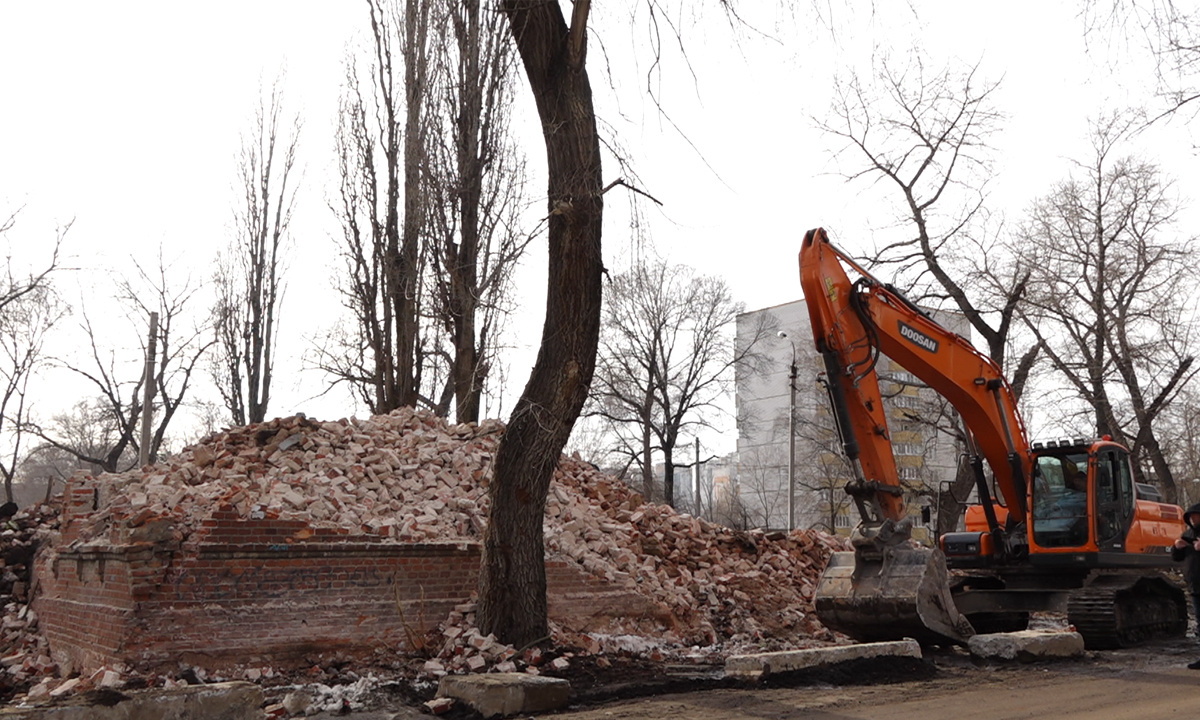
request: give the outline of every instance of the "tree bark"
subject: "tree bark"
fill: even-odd
[[[478,285],[477,269],[480,239],[479,208],[482,196],[482,183],[485,161],[480,155],[480,132],[483,119],[483,89],[481,79],[480,55],[481,49],[479,6],[478,0],[467,0],[464,4],[464,37],[460,47],[460,76],[463,80],[460,114],[457,120],[457,154],[461,240],[458,254],[451,269],[451,294],[455,355],[453,369],[456,420],[461,423],[479,421],[480,386],[476,320]]]
[[[403,197],[404,213],[400,237],[399,278],[394,297],[397,327],[397,362],[399,403],[403,406],[417,407],[421,383],[421,364],[417,357],[420,344],[419,314],[421,299],[419,286],[421,233],[424,222],[422,172],[421,166],[426,159],[422,129],[426,71],[427,8],[421,0],[407,0],[405,7],[405,120],[403,173],[404,177]],[[389,205],[389,224],[394,221],[395,213]]]
[[[567,26],[558,2],[531,3],[526,0],[503,0],[502,9],[508,19],[534,95],[542,124],[548,160],[548,280],[546,313],[539,356],[499,446],[490,490],[491,514],[484,536],[477,620],[480,630],[518,647],[547,638],[548,632],[543,527],[544,501],[560,455],[584,403],[594,368],[600,328],[602,259],[601,252],[602,186],[600,153],[590,86],[584,64],[588,0],[576,0],[571,26]]]
[[[664,448],[663,492],[663,502],[668,506],[675,507],[675,500],[674,475],[675,467],[671,448]]]
[[[652,426],[650,420],[650,402],[652,398],[651,393],[646,392],[646,403],[643,408],[641,435],[642,445],[641,449],[642,467],[642,482],[644,499],[648,502],[653,502],[655,497],[653,477],[652,456]]]

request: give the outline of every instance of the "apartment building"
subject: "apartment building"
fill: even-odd
[[[737,444],[736,493],[748,525],[775,528],[787,528],[789,485],[789,407],[794,407],[794,458],[790,465],[794,474],[796,527],[846,532],[858,522],[858,512],[842,488],[850,476],[850,469],[842,454],[823,387],[817,381],[824,368],[814,346],[806,305],[802,300],[741,314],[736,322],[738,347],[755,346],[756,361],[738,369],[736,380]],[[945,401],[893,361],[882,356],[876,369],[888,411],[890,433],[901,477],[914,513],[919,516],[919,505],[928,504],[941,483],[952,481],[961,444],[950,432],[958,423]],[[967,337],[970,329],[961,314],[935,313],[938,322]],[[793,359],[797,368],[793,403],[789,375]]]

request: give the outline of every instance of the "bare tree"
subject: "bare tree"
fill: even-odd
[[[598,375],[590,391],[588,416],[599,420],[610,438],[606,455],[624,458],[624,468],[635,468],[640,479],[642,495],[650,502],[658,496],[653,469],[654,435],[656,412],[652,374],[659,364],[658,347],[654,344],[636,348],[619,346],[620,327],[610,320],[610,327],[602,329],[601,348],[598,353]],[[605,329],[612,336],[611,348],[605,338]]]
[[[82,313],[81,330],[87,338],[86,358],[63,358],[58,363],[90,382],[100,402],[77,407],[87,412],[86,418],[68,418],[43,425],[33,425],[31,431],[49,445],[72,454],[81,461],[107,472],[123,471],[135,465],[140,444],[138,429],[143,412],[154,412],[156,408],[145,408],[143,402],[146,329],[151,312],[158,312],[156,365],[152,372],[158,406],[149,448],[151,462],[156,459],[172,420],[188,395],[193,376],[206,352],[217,342],[208,325],[191,325],[190,310],[198,288],[189,277],[177,286],[169,276],[169,269],[160,256],[157,268],[151,274],[135,262],[138,280],[123,279],[118,282],[117,301],[125,307],[130,330],[124,337],[138,339],[141,352],[136,356],[103,349],[100,340],[112,334],[94,325],[86,310]],[[104,440],[103,444],[78,444],[68,432],[80,422],[89,423],[94,419],[103,426],[103,433],[89,437]]]
[[[601,305],[603,183],[599,139],[586,62],[590,0],[575,0],[568,23],[559,2],[531,3],[524,0],[501,0],[500,8],[507,18],[538,109],[548,161],[548,276],[546,314],[538,357],[499,446],[490,487],[491,515],[485,534],[477,616],[479,628],[517,646],[541,641],[547,634],[542,516],[551,476],[586,399],[593,373],[599,336]],[[652,0],[648,5],[657,10],[660,3]]]
[[[749,527],[768,527],[774,517],[787,517],[787,464],[785,451],[776,445],[746,448],[739,453],[738,493],[740,509]]]
[[[1195,293],[1196,279],[1190,260],[1195,238],[1179,236],[1171,230],[1178,211],[1171,187],[1155,165],[1118,152],[1134,121],[1118,112],[1097,122],[1093,131],[1093,157],[1076,164],[1076,172],[1033,205],[1024,235],[1035,273],[1025,316],[1057,373],[1066,380],[1081,402],[1074,416],[1076,427],[1110,435],[1130,448],[1136,459],[1135,476],[1142,482],[1151,468],[1170,500],[1175,498],[1175,482],[1154,428],[1159,418],[1198,369],[1194,365],[1186,299]]]
[[[591,412],[607,419],[616,431],[635,438],[642,451],[639,459],[644,484],[652,471],[652,451],[661,452],[664,466],[662,476],[664,503],[674,506],[674,452],[682,434],[711,425],[710,414],[719,410],[717,401],[729,392],[733,368],[759,349],[754,339],[736,349],[728,332],[742,307],[731,299],[728,286],[718,277],[700,276],[686,266],[655,262],[636,266],[611,278],[605,307]]]
[[[818,123],[822,129],[846,142],[843,152],[859,158],[846,178],[880,180],[900,194],[902,209],[898,223],[909,228],[910,237],[886,244],[875,253],[874,263],[890,266],[898,277],[907,278],[913,301],[933,307],[948,299],[986,341],[991,357],[1003,366],[1015,309],[1028,282],[1029,269],[1003,267],[1001,257],[1011,257],[984,228],[986,189],[991,171],[989,137],[998,129],[1002,116],[992,103],[999,83],[980,80],[978,65],[960,69],[949,67],[930,73],[927,59],[914,51],[905,65],[883,56],[873,82],[863,82],[856,74],[836,84],[831,120]]]
[[[43,443],[23,455],[14,478],[13,501],[22,507],[37,502],[48,502],[65,487],[67,480],[77,471],[85,468],[75,456]]]
[[[493,632],[505,642],[520,646],[540,641],[548,635],[542,518],[551,477],[585,401],[593,373],[600,328],[602,257],[601,253],[602,185],[600,150],[590,84],[586,69],[587,29],[590,0],[577,0],[568,26],[558,2],[531,4],[522,0],[502,0],[501,10],[507,17],[537,105],[548,159],[548,283],[545,321],[537,360],[498,448],[490,490],[491,512],[483,543],[477,622],[482,632]]]
[[[44,361],[43,348],[48,333],[64,316],[66,312],[51,281],[59,266],[59,251],[63,237],[69,229],[70,224],[60,229],[46,265],[38,270],[27,273],[17,272],[10,257],[0,281],[0,434],[4,439],[4,451],[0,461],[0,475],[3,479],[6,502],[14,502],[13,479],[23,460],[25,432],[32,399],[28,394],[29,384]],[[0,224],[0,238],[15,224],[15,213]]]
[[[1187,120],[1194,118],[1200,94],[1200,12],[1190,3],[1182,3],[1175,0],[1082,0],[1086,37],[1097,38],[1105,46],[1128,48],[1130,43],[1148,49],[1154,61],[1154,90],[1161,104],[1151,117],[1149,123],[1181,114]]]
[[[281,117],[283,105],[279,80],[275,82],[265,105],[261,98],[251,133],[243,137],[238,166],[238,184],[242,194],[234,214],[236,235],[224,256],[218,258],[214,281],[217,297],[212,320],[218,339],[210,369],[234,425],[265,421],[269,406],[278,315],[282,294],[283,257],[295,196],[295,188],[291,184],[301,123],[297,115],[284,128]]]
[[[1156,433],[1161,439],[1161,444],[1176,483],[1175,501],[1185,507],[1200,502],[1200,395],[1186,384],[1172,403],[1164,409],[1156,426]],[[1164,489],[1158,482],[1160,489]]]
[[[92,473],[105,472],[104,463],[87,460],[106,458],[120,442],[126,419],[115,414],[108,398],[102,395],[78,400],[68,409],[55,413],[39,428],[39,432],[54,438],[54,443],[42,442],[31,455],[37,458],[34,462],[43,467],[34,472],[41,477],[50,476],[66,480],[75,469],[82,469]],[[121,456],[111,465],[114,469],[130,467],[136,462],[137,451],[127,442],[122,445]]]
[[[422,167],[426,159],[425,122],[429,0],[406,0],[401,13],[385,0],[367,0],[372,43],[366,91],[355,60],[348,61],[336,143],[340,193],[332,209],[342,225],[342,252],[347,266],[339,288],[355,322],[348,334],[333,334],[318,352],[318,365],[340,382],[348,383],[374,414],[382,414],[402,406],[437,405],[421,392],[427,348],[423,345],[421,319],[426,290],[421,280],[427,256],[421,240],[426,224]]]
[[[652,502],[662,496],[661,483],[652,473],[643,472],[648,466],[642,460],[647,454],[653,442],[650,436],[635,437],[633,433],[622,433],[608,417],[609,413],[596,411],[585,405],[584,413],[574,425],[568,449],[579,452],[596,464],[607,469],[610,474],[620,478],[639,490],[645,499]],[[589,395],[589,403],[597,402]]]
[[[25,450],[23,443],[28,416],[33,398],[28,393],[30,381],[44,362],[43,347],[48,333],[66,314],[53,289],[48,285],[43,285],[7,304],[0,313],[0,433],[5,436],[5,455],[0,461],[0,474],[3,478],[6,502],[13,502],[12,482]]]
[[[862,162],[847,178],[881,180],[900,195],[902,209],[897,222],[911,233],[907,238],[888,243],[874,253],[873,263],[887,266],[908,283],[910,297],[925,306],[942,307],[948,300],[987,344],[989,354],[999,366],[1005,367],[1016,313],[1029,285],[1031,269],[1004,246],[1002,230],[990,230],[991,219],[986,211],[987,185],[991,172],[989,137],[997,130],[1003,117],[992,102],[999,83],[981,80],[978,65],[929,71],[927,58],[915,51],[905,63],[894,63],[890,57],[882,57],[873,82],[864,82],[854,75],[838,83],[830,119],[819,126],[846,142],[844,151]],[[963,472],[939,500],[947,516],[957,516],[960,498],[965,498],[975,480],[973,473]],[[1018,358],[1008,377],[1018,398],[1041,348],[1034,341]]]
[[[844,514],[852,505],[850,497],[844,490],[846,482],[851,479],[850,467],[842,454],[837,448],[837,436],[831,413],[824,408],[797,424],[798,449],[802,449],[796,459],[796,484],[799,489],[807,491],[810,498],[818,500],[809,509],[808,516],[813,522],[798,522],[798,526],[820,528],[830,533],[835,533],[837,528],[837,517]]]
[[[7,262],[4,274],[0,279],[0,314],[4,313],[11,304],[19,302],[28,295],[41,291],[50,286],[53,274],[60,269],[60,254],[63,240],[74,220],[59,228],[54,244],[49,253],[50,257],[43,267],[24,273],[18,272],[13,266],[11,258]],[[16,210],[0,222],[0,238],[4,238],[16,223],[20,210]]]
[[[479,0],[448,0],[433,22],[434,45],[443,50],[433,57],[429,121],[444,130],[430,133],[427,188],[433,282],[430,314],[444,329],[450,345],[446,390],[437,403],[440,414],[448,414],[447,402],[452,393],[458,422],[478,421],[484,388],[498,347],[514,268],[532,237],[517,232],[517,213],[524,204],[524,166],[511,133],[510,116],[514,93],[515,58],[503,15],[482,7]]]

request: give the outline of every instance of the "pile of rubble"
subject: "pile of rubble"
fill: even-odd
[[[152,518],[174,519],[177,539],[186,540],[219,505],[231,506],[245,518],[277,517],[307,521],[312,527],[331,527],[350,534],[380,535],[408,542],[479,536],[486,510],[485,478],[503,425],[498,421],[450,426],[432,414],[404,408],[388,415],[319,423],[299,415],[218,433],[151,467],[100,477],[99,505],[78,530],[81,540],[120,544],[129,530]]]
[[[54,675],[56,668],[51,659],[47,642],[38,630],[38,618],[28,604],[32,593],[30,568],[33,554],[39,542],[58,527],[59,510],[56,505],[45,504],[14,512],[0,512],[0,607],[4,611],[0,623],[0,698],[10,697],[13,693]]]
[[[576,561],[585,569],[612,582],[634,582],[638,590],[671,610],[672,627],[644,629],[683,646],[734,642],[760,645],[773,639],[785,641],[791,648],[814,639],[829,641],[832,637],[811,613],[814,590],[831,552],[845,548],[842,540],[814,531],[768,533],[736,530],[676,512],[668,506],[642,504],[640,496],[621,483],[577,461],[563,461],[555,478],[547,508],[547,548]],[[642,628],[635,624],[613,629],[637,635]]]
[[[452,425],[428,412],[402,408],[388,415],[320,423],[298,416],[225,431],[149,469],[100,477],[99,506],[79,531],[82,542],[122,542],[123,535],[150,518],[171,518],[177,539],[185,541],[219,505],[230,506],[246,518],[270,516],[303,521],[314,527],[333,527],[340,533],[382,536],[401,541],[480,539],[489,503],[486,489],[503,424],[498,421]],[[811,614],[813,590],[830,551],[841,548],[841,541],[819,532],[765,533],[734,530],[642,501],[641,495],[580,459],[564,457],[555,475],[546,505],[545,526],[548,555],[568,559],[596,577],[633,587],[666,609],[668,627],[640,627],[637,619],[611,629],[615,633],[653,632],[683,646],[786,638],[789,643],[809,638],[831,639]]]
[[[504,425],[498,421],[453,425],[427,412],[402,409],[388,415],[324,423],[297,416],[220,432],[151,467],[97,478],[96,510],[83,518],[77,530],[78,544],[122,544],[133,529],[153,519],[169,519],[177,542],[198,541],[205,521],[217,507],[231,507],[244,518],[274,517],[302,521],[314,528],[334,528],[339,534],[380,536],[399,542],[480,540],[486,519],[491,466]],[[637,591],[664,610],[657,617],[617,619],[604,635],[555,626],[555,645],[593,654],[620,651],[639,645],[629,638],[654,638],[654,647],[699,647],[729,651],[811,646],[836,640],[812,615],[812,594],[830,552],[844,548],[843,541],[815,531],[776,533],[734,530],[645,502],[637,492],[578,458],[562,458],[546,501],[545,528],[548,557],[575,564],[593,576]],[[505,647],[474,629],[473,604],[458,607],[430,636],[422,670],[427,676],[488,670],[537,672],[563,670],[571,655]]]

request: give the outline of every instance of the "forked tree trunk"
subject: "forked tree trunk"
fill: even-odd
[[[483,633],[494,633],[503,642],[520,647],[544,639],[548,634],[543,532],[543,514],[549,484],[562,450],[585,401],[594,369],[601,315],[601,163],[590,87],[584,66],[588,0],[575,0],[571,28],[565,22],[558,2],[531,3],[526,0],[503,0],[502,9],[507,16],[537,104],[547,150],[549,207],[547,308],[541,345],[535,366],[499,446],[489,493],[492,512],[485,532],[476,622]]]

